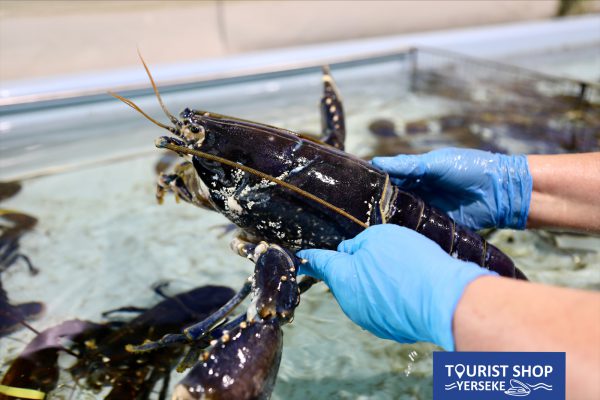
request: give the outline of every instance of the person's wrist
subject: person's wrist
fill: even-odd
[[[439,270],[440,274],[431,282],[436,282],[431,289],[431,301],[430,305],[431,309],[427,318],[429,319],[428,324],[431,336],[429,340],[448,351],[455,351],[455,344],[453,332],[453,319],[456,308],[468,285],[475,280],[484,276],[498,276],[498,274],[481,267],[471,262],[467,262],[456,259],[452,259],[447,265],[440,266]]]
[[[498,190],[498,228],[525,229],[526,224],[529,212],[533,184],[526,155],[520,155],[510,156],[504,155],[500,155],[499,160],[500,180]]]

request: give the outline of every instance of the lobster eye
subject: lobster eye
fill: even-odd
[[[205,137],[205,130],[203,126],[199,125],[189,124],[189,126],[187,123],[181,131],[183,136],[188,143],[201,144]]]

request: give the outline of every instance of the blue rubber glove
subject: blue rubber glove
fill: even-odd
[[[308,261],[300,266],[299,272],[323,280],[329,287],[345,314],[355,323],[379,337],[405,343],[420,341],[432,342],[448,350],[455,350],[452,329],[452,319],[457,304],[466,286],[477,277],[497,274],[471,263],[458,260],[445,253],[435,242],[409,229],[391,224],[372,226],[353,238],[340,243],[337,251],[312,249],[299,251],[296,255]]]
[[[463,225],[475,230],[492,227],[521,229],[525,228],[528,215],[532,189],[532,178],[530,174],[526,156],[522,155],[512,156],[477,150],[449,148],[430,152],[422,155],[400,155],[393,157],[377,157],[372,160],[372,164],[388,173],[393,183],[420,196],[423,200],[447,213],[456,221]]]

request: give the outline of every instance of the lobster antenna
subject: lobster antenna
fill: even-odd
[[[310,199],[343,216],[366,229],[368,225],[340,208],[292,184],[283,181],[258,170],[252,168],[224,158],[194,149],[191,149],[168,142],[165,138],[158,138],[154,144],[160,148],[166,148],[181,154],[187,154],[218,162],[254,175],[266,180],[273,182],[302,196]]]
[[[169,118],[172,123],[176,125],[180,121],[171,113],[169,111],[166,107],[160,95],[157,87],[151,74],[149,69],[146,64],[138,47],[138,55],[142,63],[151,82],[152,87],[157,97],[159,103],[161,107],[164,112]]]
[[[109,91],[107,93],[114,97],[123,102],[141,114],[146,118],[152,122],[160,127],[170,131],[171,133],[177,134],[177,130],[174,128],[164,124],[156,120],[147,114],[138,106],[131,100],[123,97],[113,92]]]
[[[27,322],[23,320],[19,320],[18,322],[26,328],[31,331],[37,335],[38,335],[41,333]]]

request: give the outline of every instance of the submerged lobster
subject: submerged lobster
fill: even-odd
[[[34,267],[28,256],[20,252],[20,238],[24,233],[32,230],[37,223],[37,218],[29,215],[12,210],[0,209],[0,337],[9,334],[18,329],[28,325],[26,321],[34,319],[43,313],[45,309],[44,303],[38,302],[29,302],[18,304],[14,304],[10,303],[8,295],[3,286],[1,277],[2,273],[15,264],[18,260],[22,260],[27,266],[31,275],[37,275],[38,269]],[[4,196],[8,193],[13,194],[15,186],[10,185],[10,192],[6,190],[8,184],[0,184],[0,197]]]
[[[435,241],[447,252],[460,259],[470,261],[508,277],[525,278],[508,257],[477,234],[457,224],[442,212],[424,203],[420,198],[392,184],[387,174],[361,159],[344,152],[345,127],[343,108],[338,91],[327,67],[323,71],[324,94],[321,100],[323,140],[318,140],[280,128],[203,111],[186,109],[177,118],[165,107],[149,70],[142,60],[159,102],[173,126],[163,124],[150,117],[131,101],[115,94],[115,96],[176,137],[162,137],[156,140],[156,147],[170,149],[187,159],[170,174],[160,174],[156,198],[161,202],[166,192],[171,191],[186,202],[221,213],[240,228],[240,235],[231,243],[235,251],[256,261],[255,275],[230,304],[207,320],[185,330],[183,334],[168,335],[159,341],[138,346],[135,351],[147,351],[175,343],[196,340],[204,336],[252,291],[254,300],[248,311],[227,325],[235,327],[213,344],[177,390],[176,398],[257,398],[268,397],[275,378],[281,346],[280,323],[289,321],[299,301],[299,293],[315,282],[309,279],[297,284],[295,275],[299,261],[293,251],[305,248],[335,249],[342,240],[353,237],[372,224],[392,223],[411,228]],[[244,363],[238,364],[237,350],[244,348]],[[253,376],[248,375],[250,362]]]
[[[132,354],[126,350],[126,345],[136,340],[157,339],[169,332],[209,316],[229,301],[236,294],[232,289],[220,286],[203,286],[172,296],[167,296],[163,291],[164,284],[154,288],[155,292],[165,299],[148,309],[133,307],[124,307],[105,312],[104,316],[116,312],[135,312],[140,314],[129,322],[113,321],[102,323],[78,320],[68,320],[38,333],[14,361],[0,382],[0,400],[12,398],[43,398],[58,387],[60,371],[58,360],[60,353],[68,353],[76,357],[77,362],[67,370],[79,385],[98,392],[104,387],[111,387],[104,399],[132,399],[143,400],[148,399],[160,379],[164,382],[157,398],[165,400],[171,371],[183,354],[184,348],[167,348],[148,354]]]

